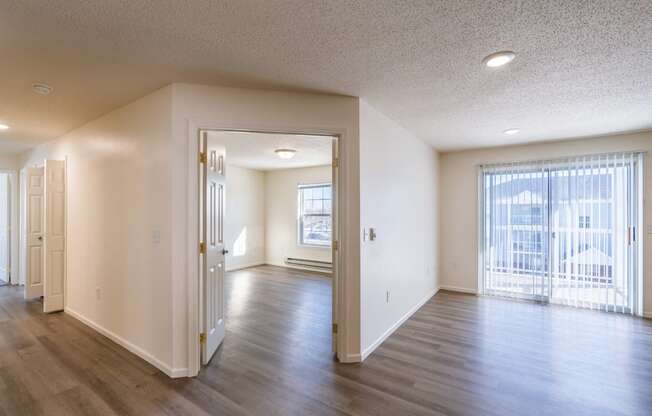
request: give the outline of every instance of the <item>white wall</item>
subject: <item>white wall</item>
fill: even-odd
[[[67,260],[66,310],[114,338],[170,374],[172,369],[171,214],[171,87],[166,87],[89,123],[52,142],[37,147],[23,156],[22,167],[41,164],[44,159],[67,159]],[[98,288],[101,293],[100,300],[95,296]]]
[[[297,217],[298,209],[298,198],[297,189],[299,184],[331,183],[332,179],[332,170],[331,166],[314,167],[268,171],[265,175],[266,199],[266,222],[265,243],[266,263],[281,266],[287,266],[284,259],[291,257],[330,262],[332,257],[331,247],[314,247],[300,246],[297,241],[298,227]]]
[[[464,290],[473,292],[477,291],[477,166],[486,163],[552,158],[576,155],[635,150],[649,152],[648,156],[652,155],[652,132],[634,134],[618,135],[589,139],[475,150],[442,154],[440,159],[441,165],[441,225],[440,246],[441,264],[440,273],[442,287]],[[645,239],[645,267],[644,311],[648,314],[652,314],[652,234],[648,233]],[[648,160],[646,164],[645,191],[645,198],[649,199],[652,194],[652,161]],[[652,205],[648,202],[644,208],[646,224],[652,224]]]
[[[432,148],[361,100],[360,105],[360,149],[361,227],[374,227],[377,234],[377,240],[363,242],[361,253],[361,330],[363,357],[370,353],[422,304],[435,294],[438,288],[437,266],[438,178],[438,155]],[[389,303],[386,298],[386,291],[390,292]]]
[[[197,232],[198,228],[197,179],[197,128],[244,129],[283,132],[304,132],[328,134],[339,134],[341,138],[340,189],[345,197],[339,201],[340,222],[347,231],[340,238],[340,256],[344,270],[341,283],[347,294],[342,318],[347,321],[346,332],[338,334],[346,343],[340,352],[340,360],[355,361],[360,359],[359,276],[360,272],[359,253],[359,240],[358,99],[351,97],[180,84],[173,84],[173,136],[172,189],[173,243],[172,258],[173,294],[174,368],[190,368],[192,374],[197,351],[189,349],[190,336],[198,334],[197,310],[188,299],[195,299],[198,292]]]
[[[226,207],[225,240],[226,246],[229,251],[225,260],[226,270],[233,270],[265,263],[265,172],[231,165],[227,165],[226,174]]]

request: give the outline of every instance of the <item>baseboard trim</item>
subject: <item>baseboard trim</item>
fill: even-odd
[[[642,315],[643,317],[648,319],[652,319],[652,311],[647,311],[649,312],[644,311]]]
[[[152,355],[148,352],[96,323],[70,308],[66,307],[64,310],[65,313],[74,318],[106,337],[154,366],[167,375],[172,378],[186,377],[188,372],[186,368],[172,368]]]
[[[436,295],[440,288],[436,288],[428,293],[427,295],[414,306],[396,322],[381,335],[381,336],[362,352],[361,357],[361,361],[363,361],[390,336],[406,321],[419,309],[435,295]]]
[[[462,287],[446,285],[440,285],[440,290],[444,290],[449,291],[464,293],[473,294],[477,294],[477,292],[475,289],[471,289]]]
[[[289,265],[284,262],[280,263],[274,262],[266,262],[265,264],[267,265],[286,268],[289,269],[299,270],[320,273],[327,275],[331,275],[334,273],[331,271],[327,271],[322,269],[316,268],[304,267],[292,265]]]

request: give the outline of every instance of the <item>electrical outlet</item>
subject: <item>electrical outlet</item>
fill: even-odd
[[[97,300],[101,300],[101,289],[102,288],[98,287],[96,289],[96,298]]]

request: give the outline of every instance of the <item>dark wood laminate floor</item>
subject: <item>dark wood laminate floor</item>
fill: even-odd
[[[361,365],[337,364],[330,357],[330,282],[328,278],[267,266],[230,273],[227,278],[227,335],[224,343],[209,366],[195,379],[172,380],[132,354],[65,314],[42,315],[40,302],[23,302],[21,290],[14,287],[0,287],[0,415],[183,415],[188,414],[251,415],[433,415],[652,415],[652,322],[627,316],[442,292],[438,293]]]

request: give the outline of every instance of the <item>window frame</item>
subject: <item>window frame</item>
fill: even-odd
[[[333,213],[332,199],[333,194],[332,190],[333,186],[331,182],[318,182],[314,183],[301,183],[297,185],[297,245],[303,247],[327,249],[331,249],[332,245],[333,237],[332,223]],[[304,222],[303,205],[303,190],[310,188],[322,188],[325,187],[331,187],[331,208],[328,216],[330,217],[331,221],[330,237],[327,244],[313,244],[304,242],[303,226]]]

